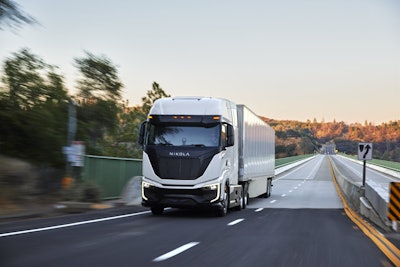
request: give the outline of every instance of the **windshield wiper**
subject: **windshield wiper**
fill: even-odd
[[[172,144],[170,143],[157,143],[154,145],[165,146],[172,146]]]

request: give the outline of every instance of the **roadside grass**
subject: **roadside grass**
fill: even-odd
[[[384,160],[376,159],[371,159],[373,160],[368,160],[367,163],[387,168],[392,170],[399,171],[400,171],[400,163],[398,162],[393,162]],[[353,159],[357,160],[357,156],[355,155],[351,155],[343,154],[341,153],[340,155]]]
[[[293,162],[308,158],[312,156],[314,156],[314,154],[308,154],[304,155],[299,155],[290,157],[280,158],[275,160],[275,168],[281,167],[288,164],[293,163]]]

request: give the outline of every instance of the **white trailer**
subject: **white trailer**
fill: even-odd
[[[151,109],[147,120],[141,125],[139,141],[143,149],[142,205],[151,208],[153,214],[162,214],[165,207],[189,208],[198,207],[215,208],[221,216],[225,216],[229,208],[234,207],[241,209],[247,205],[248,199],[262,195],[266,197],[270,196],[275,165],[275,137],[274,130],[246,107],[221,98],[199,97],[177,97],[157,99]]]

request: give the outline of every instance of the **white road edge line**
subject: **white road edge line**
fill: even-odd
[[[245,219],[241,218],[243,219],[238,219],[227,224],[228,226],[232,226],[239,223],[243,221]]]
[[[122,215],[97,219],[85,221],[66,224],[52,226],[48,227],[33,229],[19,231],[0,234],[0,238],[3,237],[12,236],[16,235],[32,233],[36,232],[52,230],[57,229],[64,228],[81,225],[106,221],[124,218],[129,217],[137,216],[145,214],[150,213],[150,211],[146,211],[142,212],[134,213]]]
[[[157,262],[166,260],[183,252],[189,249],[194,246],[198,245],[201,242],[191,242],[189,243],[184,245],[158,257],[153,260],[153,262]]]

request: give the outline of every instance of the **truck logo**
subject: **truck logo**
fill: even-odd
[[[190,153],[188,152],[169,152],[169,156],[173,156],[186,157],[190,156]]]

